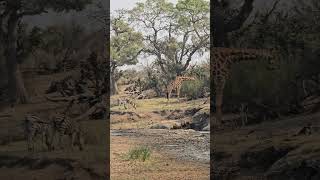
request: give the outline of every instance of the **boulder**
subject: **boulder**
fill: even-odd
[[[152,89],[148,89],[150,90],[146,90],[141,93],[141,98],[145,99],[149,99],[157,97],[157,93]]]
[[[207,126],[202,129],[202,131],[210,131],[210,122]]]
[[[152,126],[151,125],[150,129],[172,129],[168,126],[163,124],[156,124]]]
[[[288,160],[291,158],[283,158],[277,162],[270,168],[266,174],[266,177],[269,179],[279,180],[286,179],[298,180],[305,179],[316,180],[320,179],[320,160],[318,159],[294,159]]]
[[[209,125],[210,117],[209,119],[210,112],[209,108],[204,108],[200,110],[192,116],[192,120],[191,127],[192,129],[200,131],[201,130],[202,130]]]
[[[168,119],[175,120],[184,118],[185,116],[182,110],[175,110],[171,112],[170,115],[167,116]]]

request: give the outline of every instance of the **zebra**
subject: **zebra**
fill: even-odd
[[[82,138],[83,132],[79,122],[75,120],[68,117],[64,114],[60,114],[58,113],[51,117],[51,119],[54,125],[54,131],[59,133],[59,145],[62,149],[62,139],[64,135],[68,135],[70,137],[72,149],[76,143],[79,147],[79,150],[82,151],[83,149],[83,136]]]
[[[27,114],[25,117],[25,130],[27,142],[27,148],[29,152],[32,151],[33,153],[34,149],[35,138],[39,135],[41,136],[42,144],[44,141],[45,138],[45,143],[49,151],[53,150],[54,148],[52,145],[53,140],[53,136],[52,132],[53,124],[49,121],[45,121],[39,117],[33,114]]]
[[[137,106],[136,105],[136,104],[133,99],[125,98],[123,99],[118,99],[118,105],[120,110],[120,106],[123,105],[125,109],[128,109],[127,105],[130,104],[135,110]]]

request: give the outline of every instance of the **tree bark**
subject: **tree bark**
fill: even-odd
[[[11,17],[8,23],[7,43],[5,44],[7,45],[6,50],[6,61],[8,77],[8,82],[9,98],[10,102],[18,103],[22,103],[23,104],[28,102],[29,101],[26,89],[25,88],[21,72],[20,73],[17,55],[17,29],[18,21],[19,21],[18,17]]]
[[[110,90],[110,95],[113,95],[118,94],[118,89],[116,80],[113,74],[111,74],[110,79],[111,84],[110,82],[111,85]]]

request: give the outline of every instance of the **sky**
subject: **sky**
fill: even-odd
[[[135,3],[139,2],[143,2],[146,0],[111,0],[110,3],[110,10],[111,12],[118,9],[123,9],[121,8],[125,9],[132,8],[135,4]],[[169,2],[177,3],[176,2],[178,1],[176,0],[169,0]]]

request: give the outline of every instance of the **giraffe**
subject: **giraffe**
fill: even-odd
[[[194,81],[195,79],[194,77],[184,76],[178,76],[175,78],[176,79],[172,81],[167,88],[167,99],[169,100],[170,97],[173,90],[175,90],[177,94],[178,100],[180,96],[180,90],[183,82],[186,81]]]
[[[213,60],[211,64],[211,78],[213,78],[214,83],[215,99],[216,117],[217,125],[221,124],[222,120],[222,115],[223,93],[226,81],[229,77],[231,72],[231,65],[244,61],[256,61],[262,58],[268,60],[269,64],[268,69],[272,70],[275,69],[275,61],[278,57],[277,56],[278,53],[272,49],[253,49],[235,48],[231,48],[215,47],[211,49],[211,56]]]

